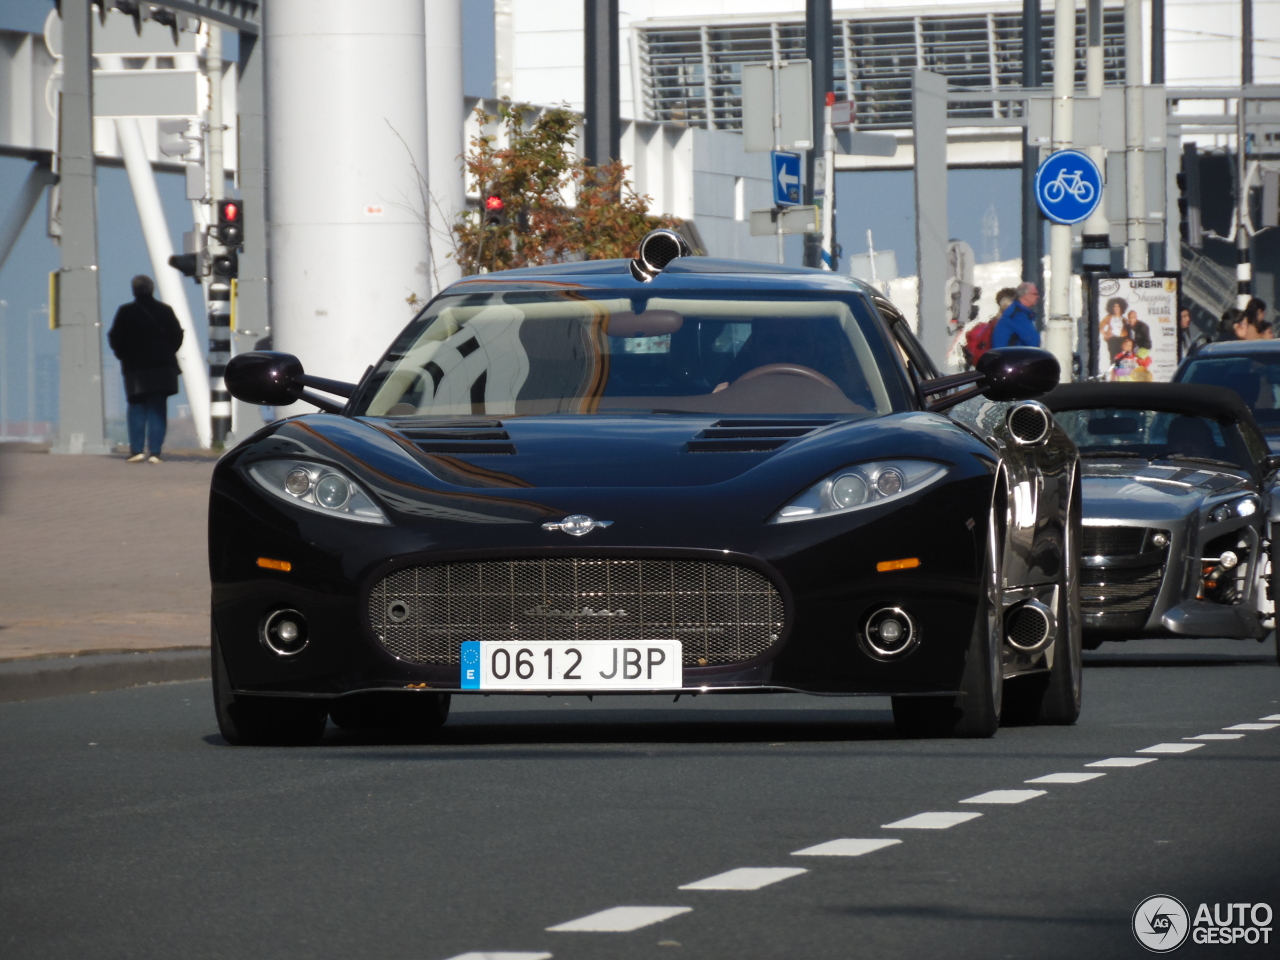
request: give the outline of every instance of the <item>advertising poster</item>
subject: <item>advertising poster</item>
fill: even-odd
[[[1135,382],[1170,381],[1179,362],[1177,327],[1179,296],[1179,276],[1175,274],[1150,274],[1145,276],[1104,276],[1094,279],[1091,307],[1095,364],[1093,374],[1109,381]]]

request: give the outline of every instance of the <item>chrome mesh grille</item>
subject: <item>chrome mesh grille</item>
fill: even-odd
[[[725,562],[688,560],[574,558],[551,558],[426,564],[396,570],[379,581],[370,594],[368,615],[375,635],[392,655],[415,664],[458,665],[461,642],[468,640],[622,642],[661,639],[681,640],[685,666],[729,664],[757,657],[778,640],[784,625],[783,598],[770,580],[752,568]]]

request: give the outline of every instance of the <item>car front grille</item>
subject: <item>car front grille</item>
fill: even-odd
[[[1081,571],[1081,603],[1085,627],[1112,631],[1136,631],[1145,626],[1156,601],[1164,578],[1168,546],[1168,531],[1144,527],[1085,527],[1082,546],[1083,564]],[[1154,538],[1164,533],[1165,544],[1158,544]]]
[[[423,665],[458,665],[461,643],[465,640],[615,642],[673,639],[682,641],[684,666],[727,665],[757,657],[778,641],[784,627],[784,607],[780,593],[768,577],[749,567],[720,561],[557,557],[427,564],[397,569],[380,580],[370,594],[368,614],[373,631],[384,647],[399,659]]]

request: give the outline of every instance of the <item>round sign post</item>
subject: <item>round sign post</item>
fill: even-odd
[[[1035,180],[1035,194],[1038,205],[1046,217],[1056,224],[1071,225],[1089,218],[1101,201],[1103,182],[1101,171],[1089,156],[1077,150],[1061,150],[1051,154],[1039,165]]]

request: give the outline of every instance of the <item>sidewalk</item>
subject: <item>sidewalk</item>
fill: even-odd
[[[159,465],[125,463],[123,457],[61,456],[13,449],[16,445],[0,445],[0,661],[148,651],[199,650],[208,647],[209,587],[206,552],[207,497],[214,457],[194,454],[178,455]]]

